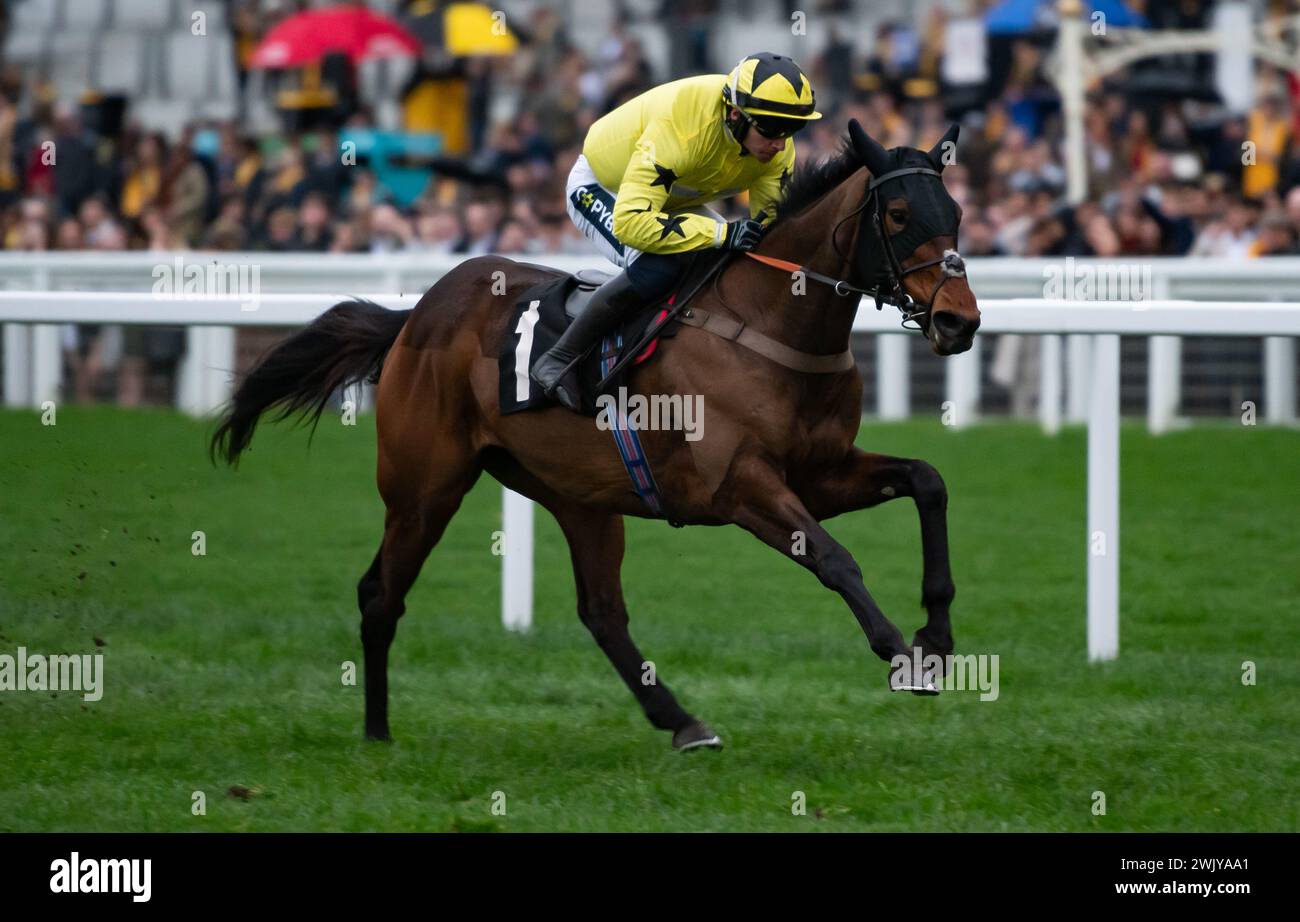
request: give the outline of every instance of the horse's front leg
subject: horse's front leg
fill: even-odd
[[[922,648],[925,654],[949,655],[954,651],[949,609],[956,593],[950,570],[946,514],[947,488],[935,468],[925,461],[870,453],[855,448],[849,456],[822,476],[794,486],[811,513],[820,521],[847,512],[867,508],[903,496],[912,496],[918,510],[923,554],[922,603],[928,614],[926,625],[916,633],[912,646]]]
[[[760,460],[750,459],[734,465],[729,481],[717,497],[719,514],[749,531],[761,540],[814,573],[824,586],[837,592],[847,603],[863,629],[873,653],[892,665],[899,656],[910,660],[911,654],[900,631],[883,613],[865,586],[860,568],[850,553],[830,536],[776,471]],[[906,683],[890,683],[897,690],[919,690]]]

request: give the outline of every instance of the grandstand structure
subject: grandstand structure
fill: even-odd
[[[87,90],[129,98],[131,115],[143,128],[175,136],[187,120],[230,119],[238,114],[237,76],[228,0],[11,0],[10,24],[3,51],[4,60],[51,81],[62,103],[75,104]],[[758,48],[808,57],[822,50],[835,24],[869,33],[879,22],[908,15],[912,5],[904,0],[851,0],[833,5],[839,11],[810,17],[805,34],[795,35],[783,3],[772,0],[729,0],[719,4],[711,35],[712,50],[719,61],[734,61]],[[555,9],[575,47],[595,56],[608,37],[621,5],[629,17],[628,31],[640,43],[657,75],[669,73],[673,41],[671,26],[658,18],[662,0],[516,0],[504,0],[491,5],[506,12],[510,22],[523,21],[539,6]],[[397,58],[363,62],[358,75],[362,99],[371,106],[381,127],[393,127],[398,119],[396,96],[415,64],[409,59]],[[268,82],[260,72],[250,73],[247,127],[255,131],[275,130],[276,124]],[[391,14],[399,12],[400,0],[367,0],[371,8]],[[506,92],[493,101],[500,111],[512,111],[516,101]],[[205,35],[193,34],[197,14],[203,16]],[[311,6],[328,7],[337,0],[312,0]]]
[[[52,82],[61,103],[74,104],[88,91],[124,95],[130,100],[131,114],[147,129],[175,133],[186,120],[194,118],[230,118],[236,114],[235,58],[225,4],[191,0],[21,0],[13,5],[4,54],[5,60]],[[204,17],[204,34],[194,35],[190,26],[196,13]]]

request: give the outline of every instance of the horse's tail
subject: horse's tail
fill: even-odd
[[[248,446],[261,415],[278,406],[276,421],[301,413],[315,426],[331,395],[340,388],[367,379],[377,379],[386,355],[412,311],[392,311],[372,302],[358,299],[339,303],[264,355],[238,386],[210,442],[210,456],[233,465]]]

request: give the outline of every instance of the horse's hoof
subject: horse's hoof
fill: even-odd
[[[723,745],[721,738],[703,723],[698,721],[674,733],[672,741],[673,748],[678,751],[686,751],[697,748],[704,748],[721,749]]]
[[[892,691],[898,692],[909,691],[922,696],[935,696],[939,694],[940,690],[932,678],[924,676],[915,676],[906,671],[891,674],[889,684]]]

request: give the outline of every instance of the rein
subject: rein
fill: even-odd
[[[623,357],[604,374],[597,386],[599,392],[673,321],[700,329],[740,345],[792,370],[805,373],[822,374],[843,372],[855,367],[851,349],[834,354],[825,355],[801,352],[747,326],[746,322],[734,320],[700,309],[689,308],[688,304],[699,291],[712,280],[716,284],[724,267],[729,264],[732,254],[728,253],[714,263],[683,298],[674,298],[671,310],[659,322],[650,324],[632,348],[624,352]]]
[[[845,222],[858,216],[874,201],[872,212],[873,227],[885,253],[889,287],[862,288],[817,272],[799,264],[749,251],[746,255],[764,264],[791,272],[800,272],[817,282],[828,285],[840,296],[872,296],[879,312],[885,302],[896,306],[903,315],[901,325],[906,329],[924,332],[927,317],[942,286],[951,278],[965,277],[965,262],[956,250],[945,250],[943,256],[903,268],[896,257],[890,236],[885,233],[882,214],[883,204],[878,189],[886,182],[908,175],[929,175],[939,178],[940,172],[924,167],[910,167],[889,172],[871,180],[862,204],[839,222],[832,233],[831,244],[841,259],[845,258],[838,245],[837,234]],[[924,303],[919,304],[903,290],[902,280],[909,274],[937,265],[942,266],[942,274]],[[908,326],[910,320],[916,326]]]
[[[790,261],[749,251],[743,254],[762,264],[792,273],[798,272],[815,281],[830,286],[838,296],[872,296],[879,312],[885,302],[896,306],[902,314],[901,326],[905,329],[925,332],[929,313],[941,288],[949,279],[966,277],[965,262],[956,250],[945,250],[943,256],[903,268],[896,256],[890,237],[884,230],[883,201],[878,190],[884,183],[908,175],[928,175],[940,178],[939,171],[923,167],[910,167],[889,172],[871,180],[861,205],[840,221],[832,232],[831,241],[837,255],[846,259],[837,242],[839,228],[872,205],[872,226],[886,256],[887,287],[861,288]],[[745,347],[783,366],[799,372],[821,374],[847,371],[855,365],[850,348],[838,354],[820,355],[796,350],[737,321],[703,310],[686,308],[688,303],[711,279],[716,287],[722,274],[720,270],[730,262],[729,254],[717,261],[660,322],[651,324],[638,341],[599,382],[598,390],[602,389],[639,354],[646,345],[673,321],[701,329]],[[936,265],[942,267],[942,273],[925,302],[919,304],[903,290],[902,281],[907,275]],[[859,250],[865,241],[860,236]]]

